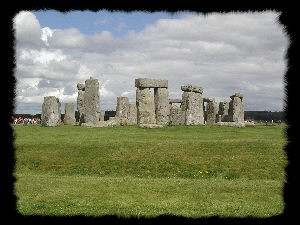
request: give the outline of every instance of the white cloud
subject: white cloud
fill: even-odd
[[[16,15],[13,20],[13,24],[16,36],[16,38],[17,44],[27,46],[36,46],[40,45],[41,28],[39,22],[35,16],[35,15],[30,12],[26,11],[22,11]]]
[[[25,102],[23,106],[21,101],[40,104],[41,98],[32,98],[36,95],[43,96],[53,94],[64,102],[69,101],[76,103],[77,90],[76,83],[82,83],[91,76],[98,79],[100,84],[100,107],[107,110],[115,108],[116,98],[123,95],[129,97],[130,101],[135,101],[135,94],[134,79],[142,77],[169,79],[169,98],[180,98],[182,93],[180,89],[181,85],[189,83],[202,86],[204,90],[203,97],[215,97],[219,101],[227,99],[235,92],[244,93],[245,109],[250,110],[282,110],[283,100],[283,77],[286,67],[284,59],[284,54],[289,41],[276,21],[278,14],[274,12],[254,13],[210,14],[206,16],[191,14],[178,19],[161,19],[147,26],[139,32],[131,30],[124,38],[116,38],[111,31],[103,31],[99,34],[87,35],[82,33],[76,28],[61,30],[45,27],[41,29],[38,22],[32,13],[28,12],[18,17],[18,24],[29,24],[25,21],[33,21],[35,26],[26,25],[28,30],[35,31],[36,36],[29,37],[27,29],[19,28],[17,41],[21,43],[32,43],[25,48],[23,44],[17,46],[17,65],[16,76],[18,84],[18,94],[19,109],[25,110]],[[23,82],[26,78],[35,80],[33,87]],[[32,45],[38,38],[41,42],[40,46]],[[109,19],[104,19],[101,24],[107,23]],[[25,91],[30,88],[35,92]]]

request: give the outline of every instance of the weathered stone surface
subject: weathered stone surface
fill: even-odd
[[[255,126],[254,120],[253,122],[247,121],[243,122],[245,123],[245,126]]]
[[[168,95],[168,89],[166,88],[154,88],[154,97],[155,107],[156,123],[158,124],[165,125],[169,124],[169,117],[170,109]]]
[[[104,121],[105,111],[106,110],[101,110],[97,112],[99,122],[100,121]]]
[[[137,116],[137,124],[156,124],[155,109],[154,99],[149,89],[150,88],[137,88],[136,93]]]
[[[140,88],[168,88],[168,80],[157,79],[141,78],[137,78],[139,79],[135,79],[135,87]]]
[[[203,102],[215,102],[215,98],[203,98]]]
[[[216,123],[216,125],[225,126],[240,127],[245,127],[245,123],[241,122],[220,122]]]
[[[228,117],[229,111],[229,102],[225,101],[224,102],[220,102],[219,105],[219,110],[218,115],[222,116],[221,117],[221,121],[218,122],[228,122],[229,120],[229,115]]]
[[[65,107],[64,124],[67,125],[74,125],[76,121],[75,116],[74,104],[72,103],[65,103]]]
[[[130,102],[129,107],[127,118],[127,125],[136,125],[137,123],[137,110],[136,103],[131,103]]]
[[[109,117],[109,120],[107,121],[111,122],[114,126],[122,126],[127,125],[127,118],[119,117]]]
[[[170,123],[168,124],[173,125],[185,125],[185,111],[184,111],[179,107],[175,105],[171,105],[170,108]]]
[[[58,98],[56,98],[58,105],[59,119],[60,121],[61,119],[61,103]]]
[[[243,98],[243,94],[239,93],[235,93],[235,94],[229,97],[232,99],[235,97],[237,97],[241,98],[242,101]]]
[[[95,123],[100,120],[99,119],[97,112],[99,111],[99,103],[100,99],[99,92],[99,83],[97,79],[93,79],[91,76],[91,78],[85,81],[85,85],[84,102],[84,108],[83,117],[84,117],[83,121],[86,123]]]
[[[152,124],[139,124],[139,127],[144,128],[162,128],[163,126],[164,125]]]
[[[60,121],[61,119],[60,114],[61,116],[60,107],[60,103],[58,99],[54,96],[46,96],[45,98],[44,96],[44,101],[42,105],[42,113],[41,118],[43,127],[44,126],[56,126],[60,125]]]
[[[116,115],[116,117],[127,118],[129,109],[129,101],[128,97],[117,97]]]
[[[183,85],[181,86],[181,90],[185,92],[193,92],[202,94],[203,92],[203,88],[199,86],[187,84],[188,85]]]
[[[244,104],[243,106],[242,98],[238,97],[233,97],[231,101],[229,103],[229,108],[228,117],[230,122],[244,122]]]
[[[189,92],[183,92],[182,97],[183,102],[181,106],[181,108],[184,112],[185,110],[185,125],[200,125],[204,124],[204,118],[203,105],[203,101],[201,93]]]
[[[77,89],[80,90],[84,91],[85,89],[85,84],[78,83],[77,85]]]
[[[79,121],[80,123],[83,122],[83,118],[84,106],[84,91],[82,90],[78,90],[77,104],[77,108],[79,116]]]
[[[218,114],[216,116],[216,122],[222,122],[222,116]]]
[[[181,99],[169,99],[169,104],[176,103],[181,103],[184,101]]]
[[[206,105],[207,111],[207,124],[212,124],[216,123],[217,117],[216,118],[217,114],[217,103],[214,101],[210,101],[208,102],[207,103],[207,107]]]

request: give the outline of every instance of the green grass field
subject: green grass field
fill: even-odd
[[[25,125],[23,126],[14,126],[16,157],[15,175],[17,179],[15,186],[15,193],[18,198],[17,205],[18,212],[24,215],[82,215],[91,216],[114,215],[122,217],[153,217],[164,214],[197,218],[210,216],[233,217],[266,217],[282,214],[284,207],[283,190],[287,160],[283,149],[286,143],[284,132],[286,125],[247,127],[243,128],[212,126],[169,126],[158,129],[149,129],[132,126],[89,128],[77,126],[43,127],[39,125]]]

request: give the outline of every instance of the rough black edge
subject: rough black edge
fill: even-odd
[[[135,3],[132,6],[127,3],[115,3],[102,2],[90,4],[87,2],[84,4],[77,1],[67,5],[56,4],[52,1],[49,5],[41,1],[27,2],[15,3],[9,2],[5,5],[2,15],[5,14],[4,26],[7,30],[3,33],[6,38],[4,59],[6,67],[6,73],[2,76],[5,80],[4,84],[6,106],[2,118],[7,119],[7,124],[2,126],[6,128],[2,136],[7,144],[6,148],[2,149],[2,171],[5,171],[4,176],[4,191],[2,193],[5,200],[2,204],[4,207],[3,215],[7,218],[10,224],[16,223],[25,224],[72,224],[76,223],[83,224],[104,224],[108,223],[115,224],[163,224],[167,223],[178,224],[272,224],[274,223],[287,224],[296,218],[297,213],[296,200],[298,186],[296,184],[297,152],[296,148],[297,132],[296,128],[299,123],[296,116],[297,108],[296,101],[297,75],[299,75],[297,64],[297,54],[299,51],[299,30],[297,26],[297,13],[295,5],[275,4],[261,4],[255,5],[251,2],[243,2],[243,5],[239,4],[234,4],[211,2],[208,5],[201,2],[193,4],[183,3],[178,1],[167,4],[151,5]],[[289,163],[286,168],[287,178],[287,182],[284,187],[284,193],[285,209],[282,215],[266,218],[226,218],[212,217],[195,219],[166,215],[148,219],[146,218],[120,218],[116,216],[90,217],[81,216],[65,217],[37,216],[23,216],[17,213],[16,208],[17,197],[14,194],[14,184],[16,180],[13,173],[15,163],[13,142],[15,138],[10,123],[11,116],[14,110],[15,88],[15,84],[16,80],[13,74],[15,69],[14,52],[14,36],[12,23],[12,19],[19,11],[26,10],[46,10],[52,9],[64,12],[75,10],[85,10],[96,11],[104,9],[111,11],[121,11],[129,13],[136,10],[151,12],[158,11],[163,11],[171,13],[175,13],[179,11],[190,11],[208,14],[212,12],[224,13],[229,12],[241,12],[274,10],[282,13],[279,18],[280,23],[284,26],[285,31],[290,40],[290,44],[287,53],[286,61],[288,68],[284,76],[285,84],[285,106],[284,108],[288,125],[286,132],[288,143],[285,148]]]

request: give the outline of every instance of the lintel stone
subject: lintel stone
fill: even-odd
[[[135,79],[135,87],[140,88],[168,88],[168,80],[157,79],[141,78],[137,78],[139,79]]]
[[[190,92],[201,93],[202,95],[203,91],[203,88],[199,86],[192,85],[186,84],[188,85],[183,85],[181,86],[181,90],[185,92]]]

